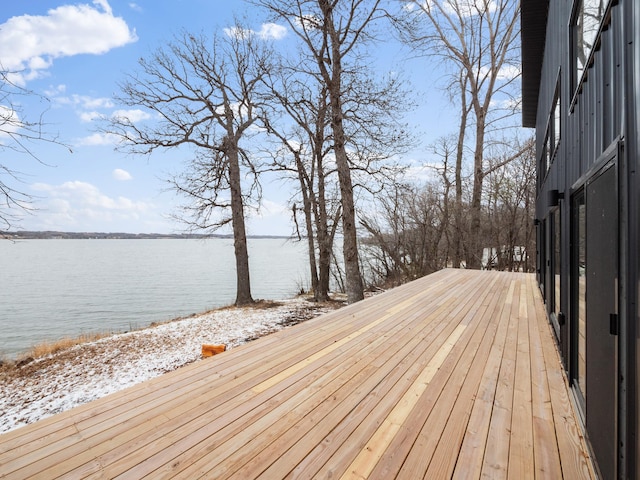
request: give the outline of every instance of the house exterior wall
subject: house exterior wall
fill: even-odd
[[[640,256],[640,184],[638,167],[640,152],[640,3],[636,0],[553,0],[548,3],[545,44],[541,67],[524,64],[524,75],[540,75],[535,114],[536,141],[538,164],[536,215],[538,247],[537,274],[566,369],[598,464],[603,478],[640,478],[638,433],[640,429],[637,401],[640,369],[638,315]],[[576,32],[584,1],[588,7],[606,7],[589,59],[581,73],[575,60],[581,50]],[[525,36],[532,8],[541,4],[535,0],[522,0],[523,51],[533,44]],[[559,110],[559,140],[556,147],[552,137],[558,129],[554,110]],[[598,412],[610,405],[610,411],[600,420],[596,419]]]

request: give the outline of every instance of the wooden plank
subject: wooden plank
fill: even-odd
[[[515,284],[514,280],[510,278],[499,313],[500,322],[482,376],[479,389],[472,409],[468,427],[459,452],[456,467],[451,478],[458,479],[465,479],[480,478],[485,451],[500,369],[506,339],[507,327],[511,313],[512,300]]]
[[[453,270],[445,270],[351,306],[279,332],[92,403],[0,437],[0,464],[5,478],[55,478],[62,475],[71,478],[200,478],[435,478],[595,478],[534,276],[526,274]]]
[[[250,426],[251,435],[239,442],[232,438],[215,451],[215,455],[209,456],[210,451],[193,452],[195,460],[180,474],[187,478],[195,472],[207,472],[218,477],[233,473],[249,462],[254,462],[264,451],[268,459],[273,461],[275,455],[280,454],[278,450],[269,454],[274,448],[274,444],[280,444],[280,440],[293,433],[294,428],[306,419],[312,424],[316,422],[324,421],[328,415],[336,413],[340,408],[341,403],[345,402],[350,398],[354,398],[356,386],[365,381],[378,382],[377,371],[369,364],[354,377],[345,378],[344,382],[334,386],[323,383],[311,392],[306,392],[300,404],[270,411],[264,418],[264,422]],[[378,354],[373,352],[373,357]]]
[[[257,367],[253,358],[252,364],[246,365],[246,374],[238,376],[234,380],[224,382],[218,386],[213,380],[209,383],[205,377],[198,383],[184,386],[184,391],[180,389],[171,393],[170,397],[158,398],[153,401],[156,409],[148,409],[148,404],[142,407],[143,414],[136,415],[136,409],[126,409],[126,415],[131,421],[122,420],[113,423],[103,420],[96,434],[92,434],[92,430],[85,427],[83,437],[68,437],[62,441],[40,449],[38,459],[24,454],[11,464],[4,465],[8,471],[15,471],[19,474],[26,475],[42,472],[46,474],[63,473],[65,468],[73,469],[84,462],[84,458],[79,452],[85,452],[90,445],[91,449],[84,457],[97,457],[107,450],[113,444],[119,445],[123,454],[129,454],[133,445],[129,442],[134,441],[136,446],[140,447],[140,442],[149,442],[155,437],[165,436],[169,432],[157,428],[157,422],[148,421],[153,417],[172,428],[178,427],[171,419],[180,417],[184,421],[189,421],[194,417],[201,416],[197,409],[203,407],[212,408],[231,401],[239,391],[243,391],[245,384],[261,374],[266,377],[274,366],[281,363],[283,359],[277,359],[272,362],[263,362]],[[57,464],[45,470],[39,470],[49,462],[49,456],[59,451]],[[321,342],[332,341],[335,337],[335,332],[328,331],[329,339],[320,336]],[[185,392],[190,388],[189,401],[184,402]],[[148,434],[153,430],[153,435]]]
[[[446,311],[450,311],[456,302],[456,298],[452,298],[428,316],[423,315],[424,305],[417,311],[414,322],[424,327],[420,335],[408,336],[409,340],[401,348],[388,357],[381,357],[372,362],[383,376],[381,380],[357,386],[357,393],[331,412],[331,419],[327,418],[328,422],[311,424],[305,428],[304,424],[308,423],[308,419],[304,419],[277,440],[275,444],[264,450],[245,467],[236,473],[237,478],[251,478],[253,472],[259,473],[266,468],[263,474],[266,479],[287,471],[302,461],[311,461],[317,465],[318,457],[310,454],[319,446],[333,447],[340,444],[338,440],[348,428],[340,427],[357,425],[362,418],[375,407],[379,407],[380,403],[386,403],[388,399],[394,395],[400,395],[401,391],[392,387],[402,377],[415,377],[410,371],[417,370],[423,363],[420,358],[425,352],[424,345],[431,343],[443,326],[439,319]],[[335,436],[331,442],[324,438],[330,433]],[[294,474],[298,478],[305,475],[298,472]],[[284,454],[274,455],[285,450]]]
[[[196,465],[196,460],[201,456],[206,456],[208,450],[216,446],[226,445],[226,448],[232,448],[224,441],[228,436],[234,439],[237,431],[242,431],[246,436],[249,432],[258,431],[269,419],[273,418],[275,414],[265,417],[265,412],[261,411],[257,414],[253,410],[251,414],[260,419],[261,423],[257,424],[253,424],[249,430],[243,425],[235,426],[229,423],[224,428],[224,436],[222,430],[215,434],[215,441],[209,443],[206,448],[200,444],[201,438],[205,438],[209,435],[208,431],[211,426],[207,426],[202,432],[179,441],[163,450],[162,459],[166,461],[171,458],[171,451],[175,450],[187,452],[191,459],[192,465]],[[342,363],[337,357],[334,361],[334,368],[338,369],[342,368]],[[150,458],[147,468],[151,469],[156,466]],[[172,475],[178,468],[182,468],[184,462],[180,465],[176,465],[172,470]],[[224,458],[219,449],[217,457]],[[284,407],[277,412],[287,412]],[[300,387],[301,385],[293,381],[291,383]],[[135,467],[137,472],[141,472],[140,467]],[[362,347],[355,345],[353,348],[357,349]],[[286,401],[286,398],[278,401],[279,406],[282,400]],[[301,375],[302,379],[306,375]]]
[[[340,475],[333,469],[337,466],[341,472],[345,469],[344,462],[353,460],[362,447],[358,443],[356,447],[354,438],[370,438],[380,421],[386,417],[423,368],[429,363],[438,347],[437,343],[426,338],[417,338],[418,342],[408,355],[403,358],[397,366],[387,362],[378,366],[389,372],[383,381],[373,387],[363,386],[362,391],[364,395],[358,402],[356,406],[344,412],[344,416],[336,426],[317,425],[305,436],[302,450],[299,443],[295,449],[290,448],[282,459],[276,460],[265,473],[265,479],[271,473],[279,472],[287,469],[281,467],[288,457],[295,457],[290,463],[297,466],[290,472],[291,478],[308,478]],[[438,337],[445,338],[454,330],[445,328],[447,324],[441,320],[446,311],[432,321],[438,328],[434,332]]]
[[[385,456],[385,460],[388,465],[390,458],[401,463],[418,434],[421,426],[431,410],[435,405],[440,393],[444,387],[451,372],[456,362],[454,358],[445,362],[431,384],[427,392],[420,400],[420,404],[414,408],[414,414],[411,419],[411,428],[403,426],[395,437],[393,443],[389,448],[390,454]],[[341,447],[313,476],[317,477],[338,476],[346,472],[346,465],[350,464],[374,433],[380,423],[380,419],[386,418],[390,409],[377,408],[373,410],[371,415],[363,420],[344,442]],[[441,319],[455,326],[458,321],[462,324],[465,319],[475,314],[477,303],[491,287],[491,282],[468,284],[469,291],[463,289],[459,292],[461,299],[459,308],[454,309],[448,317]],[[452,353],[452,357],[462,350],[466,344],[467,340],[455,346],[456,354]],[[400,467],[391,466],[391,472],[397,471]],[[454,330],[449,327],[447,335]],[[472,291],[475,295],[468,295]],[[392,403],[391,408],[396,404]]]
[[[216,389],[217,393],[222,394],[226,394],[226,387],[230,386],[226,381],[225,384],[217,387]],[[266,365],[262,365],[262,369],[266,371],[272,370],[272,366],[268,364]],[[144,421],[144,419],[140,417],[136,417],[142,425],[147,425],[148,422]],[[258,369],[253,365],[249,365],[248,367],[251,371],[255,373]],[[108,444],[101,441],[97,442],[101,447],[106,447]],[[181,396],[177,396],[178,401],[182,401]],[[206,388],[211,389],[211,385],[207,385]],[[133,431],[129,428],[128,432],[129,434]],[[68,450],[65,450],[65,453],[72,453]],[[62,466],[58,464],[57,468],[61,468]],[[335,335],[335,328],[332,334]],[[109,433],[109,436],[112,436],[112,433]],[[167,401],[164,401],[165,406]],[[318,335],[315,336],[318,337]]]
[[[547,377],[549,384],[555,429],[561,464],[563,478],[568,479],[578,478],[593,479],[597,478],[594,471],[582,434],[577,422],[577,416],[569,396],[569,388],[552,335],[550,326],[546,319],[541,298],[536,303],[538,327],[542,341],[544,357],[547,368]]]
[[[248,464],[248,468],[254,469],[252,471],[259,471],[257,465],[262,464],[261,459],[263,459],[273,462],[276,457],[279,461],[275,471],[282,474],[282,470],[278,469],[278,465],[282,465],[285,459],[289,459],[289,455],[277,455],[277,452],[270,453],[271,449],[270,447],[264,450],[264,454],[258,454],[254,463],[253,461]],[[346,414],[353,409],[355,404],[360,401],[360,394],[358,395],[352,395],[348,402],[344,402],[338,406],[334,406],[331,417],[334,418],[329,425],[330,430],[334,428],[342,413]],[[313,434],[306,434],[304,440],[296,442],[295,455],[299,455],[305,451],[305,445],[310,445],[309,451],[316,445],[318,440],[314,440],[322,429],[324,423],[317,423],[318,427]],[[451,306],[455,298],[448,298],[447,302],[441,300],[437,302],[438,308],[433,311],[433,315],[437,317],[439,311],[446,311],[451,309]],[[383,372],[388,370],[388,366],[383,362],[379,362],[379,368],[384,368]],[[423,306],[417,305],[417,313],[427,311]],[[381,380],[374,377],[375,382],[370,384],[372,389]],[[366,394],[368,391],[365,385],[360,390],[361,394]],[[389,319],[390,323],[395,323],[399,321],[399,317],[395,319]],[[221,473],[216,469],[212,471],[215,474]],[[407,312],[403,312],[402,317],[405,317]],[[397,344],[402,346],[404,341]],[[430,328],[427,332],[433,332]],[[398,371],[394,367],[393,372]],[[280,438],[286,439],[286,435]],[[432,341],[426,340],[427,344]],[[424,324],[428,326],[430,322]],[[402,355],[397,358],[401,359]],[[402,352],[397,352],[403,355]]]
[[[477,347],[470,344],[464,354],[469,358],[469,362],[460,361],[461,384],[457,388],[459,392],[449,415],[446,425],[439,442],[430,448],[434,451],[431,461],[427,463],[423,460],[422,465],[429,465],[423,478],[451,478],[453,474],[458,461],[460,448],[469,425],[472,406],[480,388],[482,375],[486,365],[501,317],[496,311],[504,299],[500,289],[495,291],[493,299],[485,315],[479,319],[478,331],[479,335]],[[441,400],[441,406],[446,404],[446,397]],[[422,433],[423,436],[428,434],[426,426]],[[438,415],[435,411],[432,415]],[[444,411],[442,417],[445,417]]]
[[[551,407],[551,397],[547,377],[547,366],[544,360],[544,354],[538,325],[536,305],[537,286],[532,276],[527,279],[527,300],[530,347],[531,369],[532,403],[534,456],[535,460],[535,476],[539,478],[562,478],[562,473],[553,417],[553,411]]]
[[[517,342],[515,375],[514,379],[511,434],[508,469],[508,478],[525,478],[534,472],[533,438],[530,345],[528,322],[527,284],[523,282],[520,289],[518,321],[518,338]]]
[[[500,296],[499,288],[492,287],[481,300],[481,304],[475,308],[474,325],[474,335],[464,347],[463,351],[458,356],[458,360],[437,402],[428,417],[423,423],[418,437],[400,470],[400,474],[405,478],[450,478],[453,472],[457,455],[468,421],[473,398],[477,393],[482,370],[486,362],[499,318],[494,312]],[[501,280],[498,275],[495,280]]]
[[[389,415],[380,411],[363,422],[362,423],[345,444],[356,445],[357,450],[363,448],[370,437],[375,434],[375,428],[370,428],[377,425],[376,419],[380,414],[385,415]],[[464,309],[457,311],[456,316],[464,319],[470,311],[473,311],[475,305],[473,301],[476,297],[472,296],[465,296],[463,291],[459,293],[465,300],[460,304],[464,305]],[[450,364],[453,362],[448,362],[448,365],[442,367],[439,373],[440,380],[430,386],[430,391],[434,393],[441,390],[446,377],[451,370]],[[338,462],[332,458],[330,463],[318,472],[318,476],[325,476],[330,468],[332,474],[339,474],[334,466]],[[486,288],[486,284],[482,285],[470,286],[475,292],[479,288]],[[428,407],[422,406],[415,408],[427,413]],[[395,447],[389,447],[389,451],[393,451],[394,455],[400,450]],[[402,438],[406,435],[404,424],[400,431]],[[344,461],[350,449],[343,449],[340,453],[345,455]],[[410,445],[410,441],[405,442],[401,441],[401,445]],[[348,459],[348,461],[353,461],[358,452],[354,456]],[[463,348],[463,345],[459,345],[455,348]],[[389,454],[384,457],[389,459]],[[398,443],[394,441],[394,446]],[[465,322],[461,321],[461,325]],[[400,435],[396,435],[396,439]],[[359,440],[364,438],[364,441]]]
[[[389,445],[416,405],[418,401],[466,329],[465,325],[458,325],[454,332],[450,335],[419,376],[396,405],[396,406],[382,423],[373,436],[347,469],[342,479],[367,478],[387,449]]]
[[[363,334],[387,320],[394,314],[392,313],[387,313],[376,320],[364,326],[360,329],[326,347],[312,355],[307,357],[301,361],[292,365],[286,369],[255,386],[252,390],[256,393],[260,393],[277,384],[325,356],[330,354]]]
[[[498,380],[487,440],[487,446],[491,447],[486,449],[480,478],[489,478],[493,479],[506,478],[508,469],[511,430],[515,368],[517,345],[518,319],[520,292],[522,281],[518,279],[514,287],[506,339]]]

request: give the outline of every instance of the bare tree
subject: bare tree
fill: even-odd
[[[469,250],[466,261],[468,268],[479,268],[483,245],[479,243],[481,227],[481,205],[484,179],[486,175],[485,153],[491,141],[490,133],[500,125],[504,127],[504,119],[516,113],[513,92],[514,81],[517,77],[519,51],[517,43],[519,10],[518,3],[511,0],[432,0],[426,1],[412,0],[404,2],[404,15],[394,20],[403,39],[415,48],[420,49],[427,55],[439,57],[451,73],[450,88],[453,96],[461,100],[460,140],[467,142],[467,127],[472,119],[474,127],[469,139],[473,144],[473,189],[470,210],[470,229],[468,233]],[[496,108],[499,104],[506,108]]]
[[[53,135],[45,130],[46,126],[44,116],[49,108],[49,101],[46,97],[17,84],[10,80],[13,72],[6,71],[0,67],[0,150],[6,156],[27,156],[38,162],[42,162],[32,149],[35,144],[44,142],[54,144],[68,148]],[[15,183],[22,183],[21,173],[10,167],[6,161],[0,164],[0,225],[7,229],[20,220],[20,213],[28,212],[33,210],[33,197],[20,188]],[[23,99],[38,100],[41,106],[35,120],[31,120],[25,113]]]
[[[370,38],[369,32],[377,18],[381,17],[380,0],[366,1],[360,0],[253,0],[254,3],[265,8],[279,19],[286,22],[299,39],[308,58],[308,68],[313,68],[327,88],[330,111],[330,121],[333,147],[341,195],[342,208],[343,252],[346,277],[346,290],[349,303],[361,300],[364,296],[364,289],[359,263],[354,195],[348,148],[348,137],[345,125],[345,73],[355,66],[359,47]]]
[[[535,252],[535,244],[533,220],[534,216],[536,175],[535,142],[531,137],[522,146],[523,154],[491,171],[487,177],[486,205],[483,214],[487,228],[485,243],[495,252],[493,261],[494,267],[500,270],[519,271],[532,271],[534,266]],[[511,156],[508,149],[503,155],[489,160],[489,163],[502,164],[505,160],[504,156]]]
[[[368,242],[370,249],[369,254],[373,270],[383,282],[394,285],[418,278],[446,267],[448,250],[445,238],[445,232],[449,226],[448,221],[447,203],[442,200],[448,195],[448,191],[442,191],[436,181],[424,185],[396,184],[379,196],[375,215],[364,216],[361,222],[371,236]]]
[[[265,122],[267,129],[281,147],[273,151],[273,168],[293,174],[297,179],[302,203],[309,254],[312,287],[315,301],[325,301],[329,299],[331,258],[333,251],[333,245],[341,210],[339,203],[331,201],[327,194],[331,175],[335,173],[334,168],[326,169],[326,161],[333,148],[330,139],[329,98],[326,86],[313,77],[302,74],[295,68],[280,65],[269,77],[269,101],[272,111],[278,111],[268,117],[280,120],[277,124],[267,118]],[[295,223],[300,237],[297,219],[298,207],[294,204],[293,209]]]
[[[132,153],[149,154],[158,149],[170,149],[184,146],[192,148],[196,153],[187,170],[169,180],[172,187],[187,198],[188,202],[181,217],[191,229],[213,230],[230,223],[233,230],[237,280],[236,305],[252,303],[245,225],[245,204],[249,194],[259,191],[255,168],[248,153],[240,146],[262,114],[258,92],[267,69],[270,52],[266,45],[249,30],[239,24],[212,39],[185,33],[146,59],[140,59],[141,72],[130,76],[121,86],[120,103],[133,107],[142,107],[153,113],[157,121],[140,123],[125,117],[112,118],[106,130],[122,139],[121,147]],[[246,174],[252,179],[248,190],[242,189]]]
[[[443,268],[456,258],[454,238],[457,232],[456,220],[451,216],[451,206],[455,204],[456,193],[452,191],[455,162],[455,141],[443,137],[434,146],[434,152],[441,158],[441,164],[435,168],[437,175],[424,185],[398,183],[378,196],[374,213],[363,218],[362,223],[370,235],[366,242],[371,268],[381,282],[395,285]],[[515,145],[505,147],[486,161],[486,183],[481,212],[480,244],[484,246],[483,267],[503,270],[530,271],[534,268],[535,244],[533,221],[535,202],[535,147],[533,139],[529,139],[521,145],[514,141]],[[466,187],[463,191],[462,212],[466,212],[470,203],[471,189]],[[514,157],[513,150],[523,153]]]

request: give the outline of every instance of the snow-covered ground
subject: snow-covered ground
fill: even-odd
[[[255,307],[223,309],[179,320],[142,330],[108,337],[95,342],[83,344],[47,357],[37,359],[21,367],[7,366],[0,367],[0,433],[9,431],[155,377],[200,359],[202,344],[226,344],[228,349],[285,327],[313,317],[337,307],[336,304],[315,304],[301,298]]]

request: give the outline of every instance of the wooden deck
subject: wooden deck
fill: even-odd
[[[445,270],[396,289],[250,343],[115,394],[0,436],[0,478],[239,478],[376,478],[380,479],[511,478],[571,479],[594,478],[591,462],[584,445],[534,276],[526,274]]]

